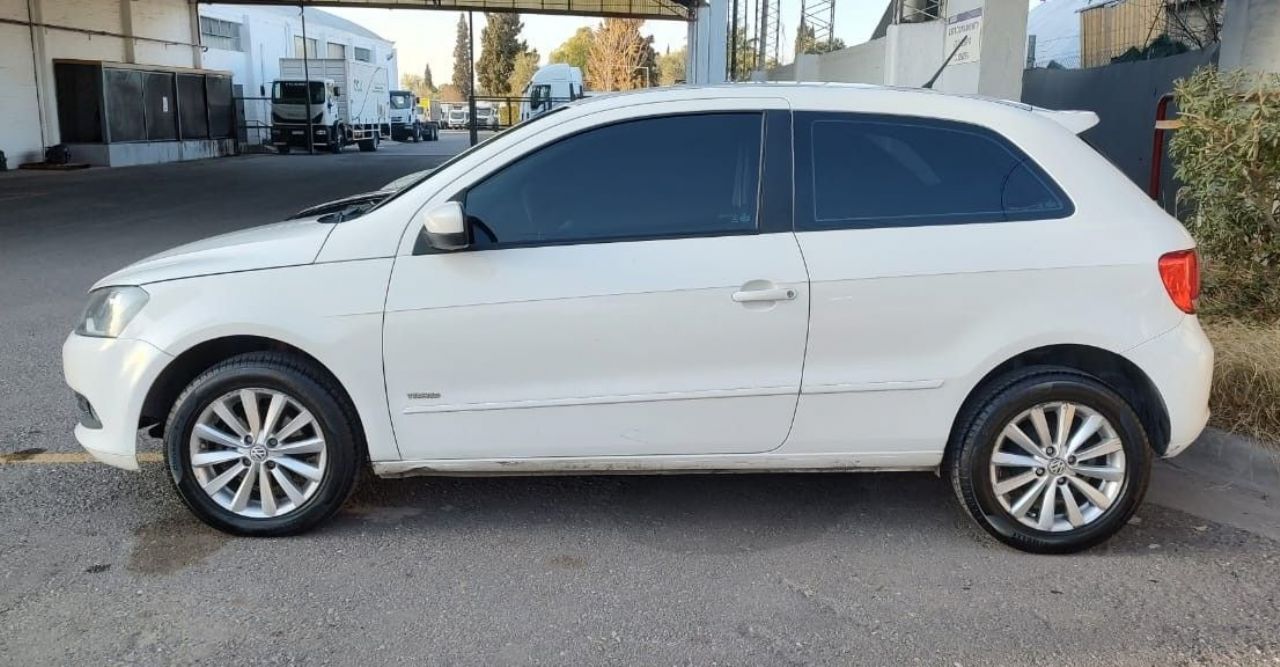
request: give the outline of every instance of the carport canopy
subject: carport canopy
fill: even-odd
[[[696,19],[696,9],[703,4],[702,0],[304,0],[298,1],[276,0],[233,0],[235,4],[250,5],[270,5],[332,7],[355,7],[460,11],[591,16],[633,18],[652,20],[679,20],[690,21]]]

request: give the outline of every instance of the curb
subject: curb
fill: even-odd
[[[1150,502],[1265,536],[1280,541],[1280,449],[1271,448],[1250,439],[1211,427],[1187,450],[1175,458],[1157,461],[1152,470],[1152,479],[1147,498]]]

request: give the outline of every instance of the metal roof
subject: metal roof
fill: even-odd
[[[703,0],[301,0],[236,0],[234,4],[245,5],[284,5],[296,7],[300,4],[317,7],[351,7],[461,11],[475,11],[501,13],[547,14],[635,18],[651,20],[694,20],[696,9],[703,4]]]

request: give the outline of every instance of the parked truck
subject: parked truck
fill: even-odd
[[[383,127],[389,124],[389,95],[388,74],[385,67],[359,61],[340,59],[308,59],[284,58],[280,60],[280,78],[274,82],[272,90],[272,142],[279,152],[286,153],[295,148],[306,148],[308,144],[307,133],[309,116],[314,146],[336,153],[349,144],[357,144],[361,151],[376,151],[383,136]]]
[[[542,67],[536,71],[522,94],[523,99],[520,117],[521,121],[528,120],[558,107],[585,96],[583,85],[583,76],[580,68],[561,63],[554,63]]]
[[[403,90],[391,90],[389,98],[389,124],[383,127],[383,134],[397,141],[433,141],[438,139],[439,121],[431,117],[432,106],[430,100],[423,101],[411,91]]]

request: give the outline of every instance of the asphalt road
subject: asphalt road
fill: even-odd
[[[233,539],[196,523],[173,494],[159,464],[133,474],[94,464],[13,463],[13,452],[74,453],[73,417],[60,376],[58,349],[92,281],[127,262],[184,241],[269,221],[321,200],[369,189],[410,171],[428,167],[463,145],[462,135],[447,134],[441,144],[387,145],[378,154],[259,156],[177,165],[58,174],[0,174],[0,453],[11,461],[0,465],[0,664],[805,664],[1280,664],[1280,542],[1149,503],[1118,538],[1088,553],[1067,557],[1032,557],[997,545],[963,516],[945,483],[928,474],[663,476],[552,478],[367,480],[334,522],[309,535],[281,540]]]

